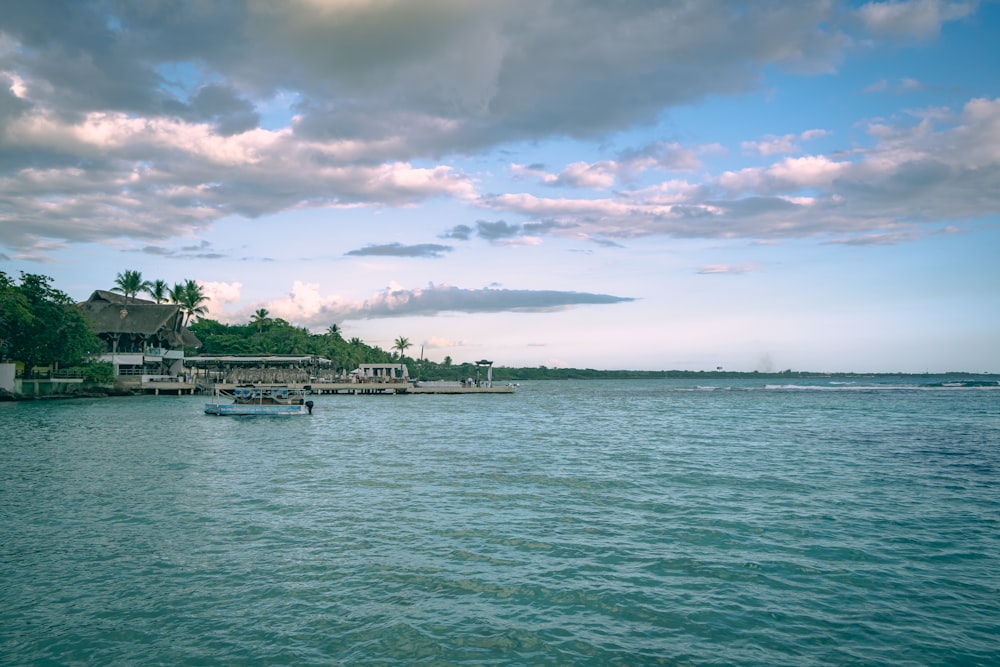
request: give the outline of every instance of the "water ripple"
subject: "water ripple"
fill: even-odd
[[[1000,391],[763,388],[750,385],[712,392],[678,382],[529,383],[513,396],[357,398],[320,396],[312,418],[279,420],[205,418],[197,396],[0,404],[0,432],[18,434],[0,445],[0,518],[6,528],[0,550],[0,659],[3,664],[538,665],[637,665],[994,664],[1000,660],[1000,497],[995,495],[1000,467]]]

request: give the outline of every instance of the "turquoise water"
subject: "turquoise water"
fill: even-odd
[[[992,665],[1000,659],[1000,389],[870,383],[769,386],[764,382],[635,381],[529,382],[510,396],[318,396],[312,417],[226,418],[204,416],[201,397],[137,397],[0,404],[0,665],[334,665],[729,665]]]

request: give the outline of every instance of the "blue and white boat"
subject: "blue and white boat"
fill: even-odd
[[[272,415],[279,416],[312,414],[313,401],[304,399],[305,390],[290,388],[286,385],[242,385],[229,390],[222,390],[217,393],[215,402],[205,404],[205,413],[210,415],[225,416],[248,415]],[[221,402],[226,398],[228,402]]]

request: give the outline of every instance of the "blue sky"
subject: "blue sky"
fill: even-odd
[[[945,372],[1000,372],[1000,17],[1000,3],[929,0],[890,2],[681,2],[320,0],[139,3],[108,1],[14,3],[0,25],[0,271],[48,274],[58,288],[81,300],[128,268],[169,283],[196,279],[210,296],[210,318],[241,324],[258,308],[318,332],[336,322],[346,334],[386,348],[403,335],[430,359],[599,368]]]

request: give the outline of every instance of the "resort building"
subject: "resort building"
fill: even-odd
[[[352,382],[387,383],[409,383],[409,378],[408,369],[405,363],[362,363],[350,375]]]
[[[197,348],[202,344],[184,325],[184,317],[180,306],[175,304],[161,304],[104,290],[97,290],[84,302],[76,305],[97,334],[107,345],[108,350],[99,359],[114,364],[116,375],[124,382],[145,382],[176,377],[184,372],[184,347]]]

